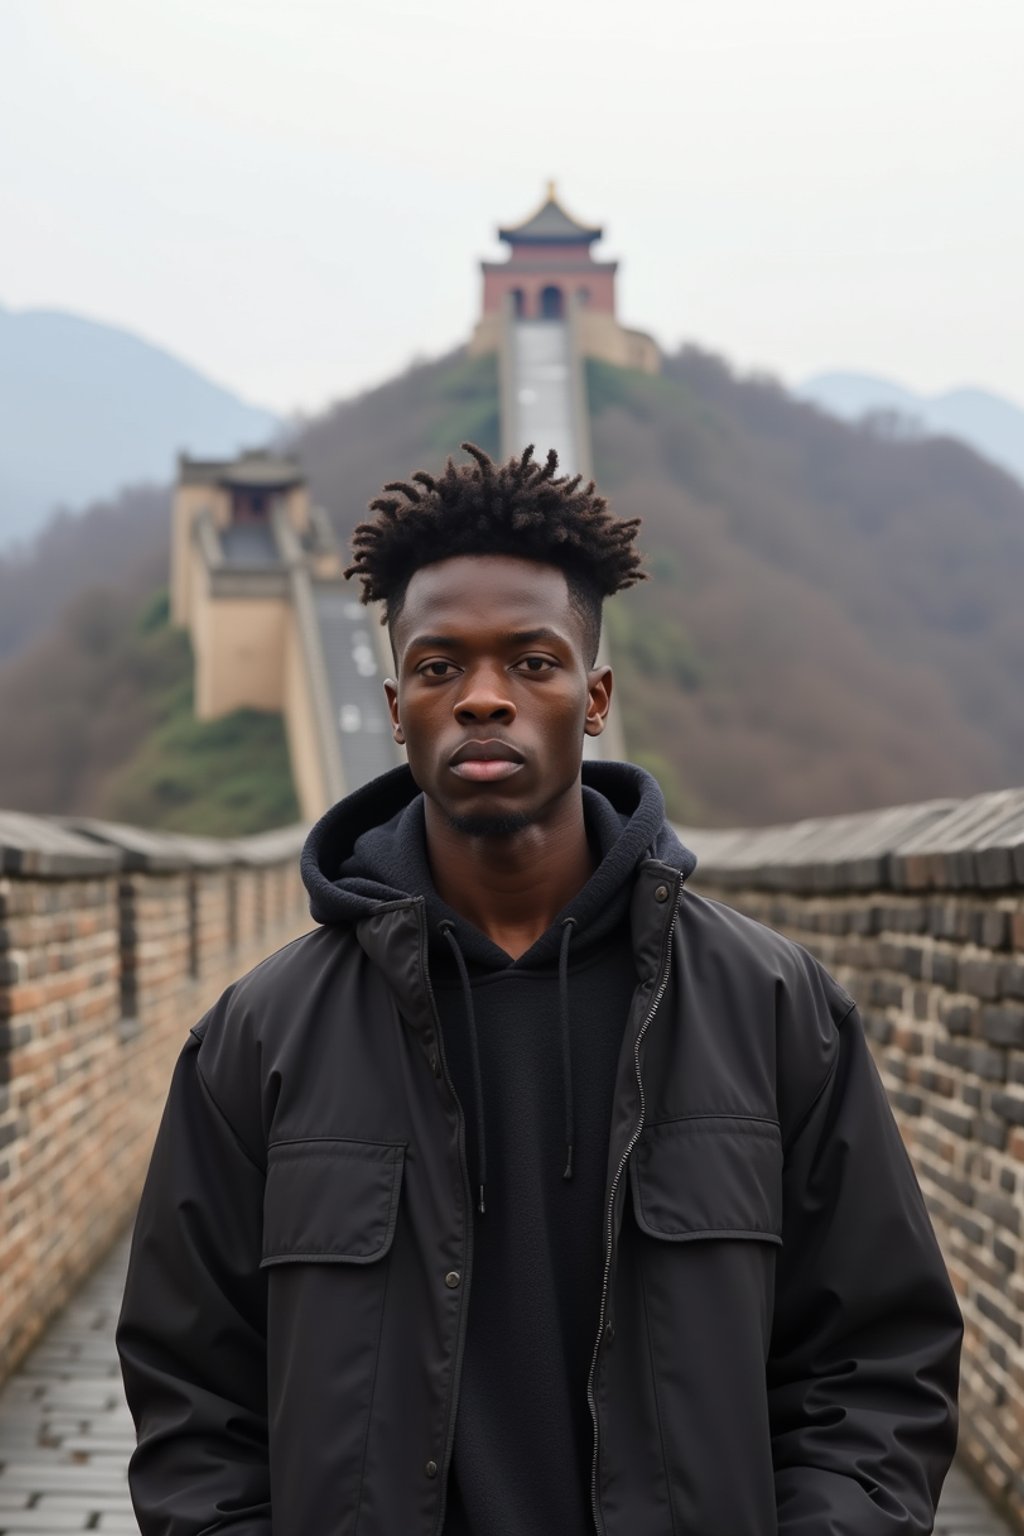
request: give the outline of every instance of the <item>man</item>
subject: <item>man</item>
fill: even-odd
[[[501,466],[467,443],[472,462],[390,485],[354,538],[364,599],[384,601],[396,673],[385,685],[395,734],[410,762],[336,805],[309,835],[302,866],[318,927],[235,984],[193,1032],[176,1073],[138,1220],[119,1336],[126,1386],[140,1435],[130,1480],[143,1535],[230,1532],[294,1536],[723,1536],[924,1536],[954,1447],[959,1315],[914,1177],[874,1071],[851,998],[798,946],[685,888],[695,862],[667,826],[657,783],[630,765],[581,762],[584,738],[602,732],[611,700],[612,673],[596,662],[602,598],[640,579],[635,522],[616,521],[594,489],[523,456]]]

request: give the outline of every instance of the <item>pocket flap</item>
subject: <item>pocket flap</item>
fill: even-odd
[[[773,1121],[731,1116],[702,1116],[657,1124],[643,1133],[630,1160],[633,1200],[638,1226],[650,1236],[678,1242],[710,1238],[752,1238],[781,1244],[782,1210],[782,1147],[779,1127]]]
[[[390,1248],[396,1224],[405,1148],[403,1144],[369,1142],[341,1139],[316,1139],[276,1143],[270,1146],[264,1200],[263,1266],[291,1262],[368,1264],[382,1258]]]

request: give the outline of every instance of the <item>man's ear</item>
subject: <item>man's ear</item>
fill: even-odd
[[[588,705],[585,723],[585,734],[595,737],[601,734],[605,728],[612,698],[613,686],[613,676],[612,669],[606,665],[591,669],[588,675]]]
[[[405,745],[405,740],[399,716],[398,695],[398,688],[395,679],[386,678],[383,684],[391,720],[394,740],[400,745]]]

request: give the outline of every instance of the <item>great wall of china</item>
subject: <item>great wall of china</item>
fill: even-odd
[[[960,1459],[1017,1530],[1024,1531],[1024,789],[766,829],[682,832],[701,859],[694,886],[792,935],[820,957],[860,1001],[869,1038],[936,1225],[966,1319]],[[297,865],[303,827],[231,842],[164,835],[94,822],[0,814],[0,1378],[11,1373],[130,1222],[172,1061],[191,1025],[231,979],[310,925]],[[594,318],[577,292],[546,314],[542,294],[521,286],[486,313],[472,345],[498,350],[505,451],[531,440],[558,447],[567,468],[589,469],[588,421],[581,360],[603,335],[604,355],[649,366],[643,338]],[[351,654],[374,625],[354,612],[330,615],[337,584],[324,575],[324,590],[289,599],[297,613],[316,626],[325,675],[310,686],[304,728],[321,753],[302,796],[304,813],[390,764],[390,737],[361,729],[380,692],[375,652],[354,668]],[[953,1483],[943,1532],[996,1531],[962,1483]],[[197,535],[232,598],[230,514]],[[0,1464],[0,1531],[20,1529],[2,1498],[23,1485]],[[288,569],[267,601],[277,600],[306,564],[273,558]],[[295,527],[278,510],[274,549],[287,551]],[[98,1529],[125,1529],[96,1515]]]

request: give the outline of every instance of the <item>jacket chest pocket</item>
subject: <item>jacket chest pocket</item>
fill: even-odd
[[[264,1229],[261,1267],[301,1263],[367,1265],[382,1259],[391,1247],[396,1226],[405,1150],[404,1145],[337,1139],[318,1139],[276,1143],[270,1147],[264,1201]]]
[[[654,1125],[645,1132],[631,1157],[631,1195],[637,1235],[634,1247],[642,1270],[651,1329],[669,1355],[681,1350],[765,1362],[769,1345],[774,1307],[775,1261],[782,1242],[782,1147],[778,1124],[767,1120],[727,1116],[703,1116]]]
[[[337,1536],[352,1536],[364,1494],[362,1469],[375,1422],[376,1386],[389,1345],[389,1260],[397,1226],[405,1151],[404,1144],[326,1139],[280,1142],[270,1146],[265,1190],[262,1266],[268,1273],[267,1358],[269,1408],[276,1431],[270,1438],[270,1475],[278,1530],[277,1507],[288,1511],[283,1533],[329,1529]]]
[[[774,1121],[734,1116],[701,1116],[656,1124],[643,1133],[631,1159],[632,1194],[637,1224],[648,1236],[669,1242],[684,1243],[715,1239],[745,1239],[780,1245],[782,1225],[782,1150],[779,1126]]]
[[[628,1461],[616,1458],[619,1444],[633,1446],[632,1460],[645,1466],[644,1488],[660,1490],[663,1516],[643,1529],[701,1531],[705,1536],[775,1531],[775,1503],[766,1381],[774,1308],[775,1266],[782,1240],[782,1146],[778,1124],[768,1119],[709,1115],[656,1124],[645,1129],[630,1158],[631,1217],[624,1219],[616,1290],[613,1341],[606,1352],[607,1458],[603,1471],[605,1497],[624,1500]]]

